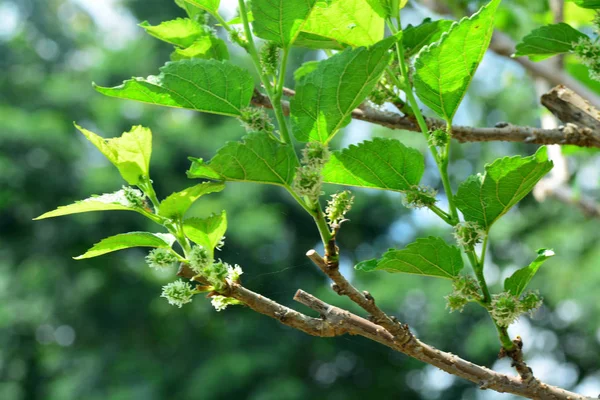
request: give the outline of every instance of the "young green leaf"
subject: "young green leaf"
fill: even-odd
[[[452,279],[457,277],[460,271],[464,266],[460,251],[457,247],[448,245],[442,238],[429,236],[428,238],[421,238],[410,244],[404,250],[388,250],[381,259],[364,261],[356,265],[355,269],[367,272],[377,270],[384,270],[390,272],[399,272]]]
[[[196,243],[211,251],[218,246],[226,231],[227,224],[226,214],[224,210],[222,213],[212,215],[207,218],[191,218],[184,220],[183,227],[185,235],[191,240]]]
[[[263,39],[275,42],[285,48],[293,43],[306,21],[316,0],[302,0],[298,1],[282,0],[253,0],[251,4],[254,19],[253,26],[254,33],[259,37]]]
[[[292,98],[290,106],[292,122],[296,138],[300,141],[318,141],[324,143],[329,142],[339,130],[350,122],[352,110],[358,106],[372,90],[390,61],[389,49],[399,37],[392,36],[383,40],[370,48],[347,49],[327,59],[320,62],[314,70],[304,75],[297,84],[296,95]]]
[[[370,0],[369,2],[375,11],[383,18],[395,18],[398,16],[399,10],[403,8],[407,4],[408,0]]]
[[[402,40],[404,48],[404,56],[409,57],[415,55],[424,47],[439,40],[443,33],[447,32],[453,23],[453,21],[447,20],[440,20],[432,21],[428,18],[426,19],[420,24],[416,26],[408,25],[403,31]]]
[[[146,21],[139,24],[147,33],[163,41],[183,48],[191,46],[198,38],[210,35],[212,33],[211,29],[194,20],[187,18],[179,18],[177,19],[163,22],[159,25],[153,26]]]
[[[208,12],[212,14],[216,14],[218,11],[220,3],[220,0],[182,0],[190,4]]]
[[[504,285],[505,290],[515,296],[520,296],[523,292],[533,277],[544,262],[555,254],[552,250],[544,249],[539,249],[537,258],[527,266],[514,272],[510,277],[505,280]]]
[[[302,47],[312,49],[321,49],[338,50],[342,50],[348,46],[348,45],[329,38],[318,35],[305,32],[300,32],[294,42],[294,46],[298,47]]]
[[[516,156],[499,159],[490,165],[486,165],[486,173],[482,176],[472,176],[460,185],[455,200],[457,206],[463,214],[466,220],[475,222],[488,232],[492,224],[496,221],[530,192],[538,181],[548,172],[552,169],[553,163],[548,160],[546,147],[541,147],[534,155],[527,157]]]
[[[131,185],[136,185],[149,177],[149,167],[152,149],[152,134],[150,129],[140,126],[135,126],[128,132],[123,133],[121,137],[109,139],[105,139],[98,135],[77,125],[74,126],[118,169],[122,177]]]
[[[471,17],[463,19],[451,27],[447,34],[442,35],[440,40],[422,49],[415,61],[414,85],[419,98],[440,117],[447,121],[451,121],[465,95],[474,74],[489,44],[493,32],[495,12],[501,0],[492,0]]]
[[[203,183],[187,188],[182,191],[173,193],[161,202],[159,207],[158,214],[166,218],[175,219],[180,219],[194,202],[204,195],[211,193],[218,192],[224,189],[224,184],[219,182],[203,182]]]
[[[91,248],[84,254],[73,258],[77,260],[95,257],[112,252],[124,249],[136,247],[170,248],[175,239],[172,235],[166,234],[143,232],[130,232],[109,237],[102,240]]]
[[[310,34],[313,40],[320,38],[322,43],[328,43],[324,38],[329,39],[337,43],[354,47],[372,45],[380,41],[384,34],[384,19],[374,9],[369,0],[329,0],[316,2],[308,19],[302,28],[302,32]]]
[[[196,58],[224,60],[229,59],[229,53],[226,45],[224,41],[216,36],[214,30],[194,20],[187,18],[181,18],[164,22],[156,26],[152,26],[147,21],[140,24],[149,34],[159,39],[176,46],[175,51],[170,58],[174,61],[183,59]]]
[[[189,178],[202,178],[231,181],[243,181],[287,186],[291,186],[298,163],[292,148],[288,145],[279,142],[263,132],[253,132],[244,137],[242,142],[229,142],[207,163],[200,159],[191,158],[192,164],[188,173]]]
[[[160,75],[146,78],[135,78],[125,81],[122,85],[111,88],[95,86],[96,90],[108,96],[133,100],[170,107],[183,108],[212,113],[233,116],[241,115],[241,109],[249,105],[254,88],[254,82],[249,72],[226,61],[222,61],[199,59],[191,59],[168,63],[160,69]]]
[[[55,210],[45,213],[33,220],[38,220],[73,214],[89,212],[117,210],[134,211],[142,211],[128,201],[124,194],[123,189],[114,193],[109,193],[98,196],[94,196],[74,203],[69,205],[59,207]]]
[[[573,2],[576,4],[580,7],[590,9],[600,9],[600,0],[568,0],[566,1]]]
[[[424,171],[424,159],[421,153],[415,149],[408,148],[399,141],[394,139],[375,138],[371,141],[366,141],[357,145],[353,145],[346,149],[334,152],[322,171],[324,182],[345,185],[399,191],[406,190],[419,183]]]
[[[559,54],[568,52],[574,49],[574,44],[581,38],[587,38],[587,36],[569,25],[565,23],[560,23],[543,26],[534,30],[523,38],[521,42],[517,44],[514,57],[527,56],[531,59],[537,61]]]
[[[186,59],[199,58],[204,59],[227,60],[230,58],[229,52],[226,43],[221,39],[212,35],[199,38],[190,46],[186,48],[175,48],[175,51],[171,55],[171,60],[176,61]]]
[[[294,72],[294,81],[298,81],[304,76],[318,68],[319,64],[319,61],[313,60],[304,63],[297,69]]]

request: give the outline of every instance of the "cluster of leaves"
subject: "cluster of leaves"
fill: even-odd
[[[592,37],[581,32],[570,25],[564,22],[542,26],[534,30],[523,38],[521,42],[517,45],[514,57],[527,56],[533,61],[540,61],[556,55],[571,53],[575,54],[580,61],[588,68],[590,78],[600,82],[600,44],[598,36],[600,32],[600,18],[597,14],[593,21],[595,35]],[[580,7],[588,9],[600,10],[600,2],[593,0],[570,0]]]
[[[97,210],[129,210],[139,212],[165,228],[168,234],[128,233],[105,239],[79,258],[89,257],[132,246],[156,247],[148,257],[149,265],[163,269],[180,262],[191,266],[201,284],[192,289],[186,282],[176,282],[164,288],[163,295],[178,307],[190,300],[192,295],[204,291],[220,296],[229,282],[235,282],[242,271],[214,259],[214,251],[225,231],[225,213],[202,220],[183,218],[188,207],[203,195],[223,190],[226,182],[237,181],[283,186],[315,220],[325,244],[334,237],[351,206],[353,197],[347,190],[334,196],[323,213],[321,185],[328,184],[402,192],[409,207],[427,207],[454,229],[459,248],[438,237],[421,238],[402,249],[391,249],[378,259],[363,261],[355,267],[360,271],[384,270],[445,278],[454,281],[455,292],[449,298],[450,309],[461,309],[468,301],[480,304],[488,311],[499,328],[540,304],[522,292],[549,253],[507,279],[504,292],[492,296],[484,279],[485,251],[491,226],[519,202],[552,167],[544,147],[529,157],[514,156],[497,160],[485,167],[485,173],[468,177],[454,194],[448,180],[451,128],[454,117],[489,44],[500,0],[492,0],[476,13],[457,22],[424,20],[422,24],[401,29],[400,13],[407,1],[393,0],[331,0],[324,2],[300,0],[253,0],[250,11],[243,0],[239,0],[239,17],[227,23],[218,13],[219,0],[177,0],[189,16],[155,26],[141,25],[149,34],[176,46],[170,62],[160,69],[159,75],[128,80],[116,87],[95,87],[107,96],[240,118],[250,132],[242,140],[225,144],[209,161],[194,157],[187,177],[207,180],[158,202],[149,175],[151,131],[138,126],[118,139],[104,140],[84,129],[80,129],[117,168],[128,183],[139,188],[91,198],[46,214],[40,218]],[[438,208],[435,190],[420,185],[425,167],[425,155],[395,139],[375,138],[341,150],[329,151],[328,144],[351,120],[353,110],[379,90],[386,90],[391,98],[405,97],[409,110],[418,122],[438,166],[449,210]],[[228,51],[214,29],[204,24],[209,14],[226,30],[233,44],[241,46],[249,55],[273,106],[278,132],[267,115],[251,107],[255,84],[250,72],[228,61]],[[289,104],[289,120],[285,119],[281,102],[289,52],[296,46],[327,50],[333,55],[319,62],[308,62],[295,71],[295,94]],[[429,132],[414,95],[448,124],[446,129]],[[474,277],[461,275],[464,267],[463,253],[473,269]],[[302,160],[294,149],[294,141],[306,143]],[[235,302],[230,299],[217,296],[216,309]],[[260,52],[254,35],[265,41]],[[502,343],[508,348],[513,343],[505,336]],[[384,38],[385,24],[393,34]],[[178,242],[182,255],[172,248]]]
[[[137,187],[125,186],[119,191],[89,198],[41,215],[36,220],[72,214],[96,211],[112,211],[117,210],[138,212],[165,229],[165,233],[133,232],[119,234],[105,238],[75,259],[79,260],[95,257],[119,250],[137,247],[148,247],[153,248],[145,259],[149,267],[161,271],[172,270],[180,264],[188,265],[197,275],[192,279],[205,284],[193,286],[184,281],[176,281],[165,286],[162,294],[171,304],[179,306],[191,302],[193,295],[204,292],[209,292],[214,296],[225,289],[228,282],[237,282],[242,272],[240,266],[233,267],[219,260],[215,261],[214,250],[222,247],[227,224],[225,212],[202,219],[198,218],[185,218],[186,213],[193,203],[205,195],[223,190],[224,186],[221,182],[204,182],[172,194],[159,202],[154,190],[149,171],[152,148],[152,134],[150,129],[138,125],[118,138],[105,140],[91,131],[78,127],[88,140],[97,147],[118,170],[125,181],[129,184]],[[219,296],[214,306],[220,311],[227,304],[235,304],[234,300]],[[180,253],[173,247],[178,242]]]

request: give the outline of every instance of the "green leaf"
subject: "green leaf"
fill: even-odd
[[[407,3],[408,0],[368,0],[374,10],[383,18],[395,18],[398,16],[399,10],[403,8]]]
[[[183,0],[186,2],[212,14],[216,14],[218,11],[220,3],[220,0]]]
[[[297,82],[298,81],[304,76],[318,68],[319,62],[320,61],[313,60],[312,61],[308,61],[302,64],[299,68],[294,71],[294,78]]]
[[[158,214],[164,217],[172,219],[181,219],[191,205],[203,195],[220,191],[224,189],[224,184],[219,182],[203,182],[203,183],[187,188],[182,191],[173,193],[161,202],[159,207]]]
[[[108,96],[133,100],[170,107],[183,108],[212,113],[233,116],[241,115],[241,109],[249,105],[254,88],[254,82],[249,72],[226,61],[192,59],[168,63],[160,69],[160,75],[146,78],[135,78],[125,81],[122,85],[111,88],[95,86],[96,90]]]
[[[244,137],[242,142],[229,142],[207,163],[200,159],[191,158],[192,164],[188,173],[189,178],[204,178],[231,181],[243,181],[279,185],[288,187],[292,184],[295,172],[298,165],[297,159],[291,147],[274,139],[264,132],[253,132]]]
[[[109,237],[102,240],[91,248],[84,254],[73,258],[77,260],[96,257],[101,255],[120,250],[129,248],[138,247],[170,248],[176,238],[169,234],[164,234],[144,232],[130,232]]]
[[[285,48],[292,44],[305,24],[307,19],[316,0],[253,0],[251,4],[254,19],[253,26],[254,33],[259,37],[263,39],[275,42]]]
[[[146,21],[139,24],[147,33],[161,40],[179,47],[189,47],[198,39],[205,36],[209,36],[212,32],[208,27],[202,25],[198,22],[187,18],[179,18],[177,19],[163,22],[156,26],[152,26]]]
[[[33,220],[38,220],[67,215],[80,213],[100,211],[120,210],[131,211],[139,211],[126,199],[122,190],[113,193],[109,193],[98,196],[94,196],[74,203],[69,205],[59,207],[55,210],[45,213]]]
[[[312,49],[323,49],[338,50],[342,50],[349,45],[344,44],[332,39],[318,35],[305,32],[300,32],[295,41],[294,42],[294,46],[298,47],[302,47]]]
[[[527,157],[516,156],[499,159],[490,165],[486,165],[486,173],[482,176],[472,176],[460,185],[455,198],[456,205],[463,214],[466,220],[477,223],[488,232],[492,224],[496,221],[530,192],[538,181],[548,172],[552,169],[553,163],[548,160],[546,147],[541,147],[534,155]]]
[[[214,36],[206,36],[196,40],[192,45],[183,49],[177,47],[171,56],[171,60],[176,61],[186,59],[198,58],[203,59],[228,60],[230,57],[226,43],[221,39]]]
[[[440,117],[447,121],[452,120],[466,92],[474,74],[489,44],[493,32],[495,12],[501,0],[493,0],[472,16],[452,25],[448,33],[442,36],[440,40],[421,50],[415,61],[414,87],[419,98]]]
[[[404,48],[404,53],[406,57],[410,57],[416,54],[424,47],[439,40],[443,33],[447,32],[453,23],[453,21],[447,20],[441,20],[431,21],[429,18],[424,20],[421,24],[416,26],[408,25],[403,31],[403,35],[402,40]]]
[[[152,149],[152,134],[150,129],[140,126],[135,126],[128,132],[123,133],[121,137],[109,139],[105,139],[98,135],[77,125],[74,126],[118,169],[122,177],[131,185],[136,185],[149,177],[149,167]]]
[[[372,45],[382,40],[384,33],[384,19],[373,8],[368,0],[327,0],[317,2],[313,8],[308,19],[302,28],[302,32],[330,39],[336,42],[354,47]]]
[[[543,26],[534,30],[523,38],[521,42],[517,44],[514,57],[529,56],[530,59],[538,61],[558,54],[569,52],[574,48],[573,44],[579,41],[580,38],[587,38],[587,36],[569,25],[565,23],[560,23]]]
[[[227,229],[227,220],[225,210],[220,214],[216,214],[204,219],[200,218],[194,218],[186,219],[183,223],[184,234],[191,240],[209,250],[212,252],[216,246],[218,246]]]
[[[212,29],[194,20],[187,18],[181,18],[164,22],[156,26],[151,26],[147,21],[140,24],[149,34],[159,39],[177,46],[171,58],[175,61],[183,59],[196,58],[224,60],[229,59],[229,54],[227,46],[223,40],[217,37]]]
[[[464,266],[460,250],[454,246],[449,246],[442,238],[429,236],[431,237],[417,239],[414,243],[410,244],[403,250],[388,250],[380,260],[367,260],[356,265],[355,269],[367,272],[377,270],[383,270],[394,273],[398,272],[453,279],[457,277],[460,271]]]
[[[323,143],[330,141],[337,132],[351,121],[351,113],[366,97],[372,90],[390,61],[389,48],[400,38],[392,36],[369,48],[348,49],[320,62],[314,70],[306,74],[298,81],[295,95],[292,99],[290,105],[292,122],[295,136],[300,141],[319,141]]]
[[[419,183],[424,171],[424,159],[421,153],[415,149],[408,148],[399,141],[394,139],[375,138],[371,141],[366,141],[358,145],[353,145],[346,149],[334,152],[322,172],[324,181],[328,183],[398,191],[406,190]]]
[[[576,4],[580,7],[590,9],[600,9],[600,0],[568,0],[566,1],[573,2]]]
[[[517,297],[521,295],[533,277],[544,262],[555,254],[552,250],[544,249],[540,249],[538,252],[538,257],[531,263],[527,266],[514,272],[510,277],[505,280],[504,285],[505,290]]]

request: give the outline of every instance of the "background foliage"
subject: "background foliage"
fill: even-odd
[[[145,267],[140,249],[79,262],[71,259],[102,238],[122,231],[144,229],[142,217],[123,213],[90,214],[35,223],[30,220],[45,211],[91,194],[118,190],[118,172],[73,129],[73,120],[107,136],[115,136],[139,123],[154,129],[153,175],[160,197],[190,185],[185,176],[189,155],[208,158],[229,140],[238,140],[244,132],[235,120],[188,111],[172,110],[111,99],[95,93],[90,82],[108,86],[134,75],[153,74],[168,58],[172,47],[148,37],[136,23],[146,20],[153,24],[183,15],[172,1],[21,0],[0,2],[0,300],[0,399],[23,399],[306,399],[404,398],[409,399],[489,399],[509,397],[478,390],[428,366],[358,338],[315,339],[236,306],[216,315],[208,301],[196,301],[181,310],[171,308],[159,295],[161,285],[172,279]],[[600,391],[598,355],[600,351],[600,303],[591,300],[600,284],[597,221],[589,220],[578,211],[550,200],[539,205],[530,196],[495,226],[487,269],[489,283],[499,284],[542,246],[551,246],[557,254],[539,273],[531,285],[545,295],[545,307],[531,319],[523,318],[510,332],[523,336],[530,364],[542,380],[594,396]],[[244,285],[288,305],[297,287],[352,310],[352,305],[331,293],[324,278],[303,255],[319,241],[311,222],[280,188],[229,183],[227,191],[206,197],[193,207],[192,214],[203,217],[226,208],[230,222],[223,257],[244,267]],[[448,315],[442,296],[451,291],[449,282],[416,277],[355,272],[353,278],[359,287],[367,286],[382,306],[412,326],[425,341],[481,364],[494,365],[498,346],[486,315],[476,307]],[[448,231],[429,211],[403,209],[399,195],[357,189],[357,203],[338,241],[343,248],[342,269],[352,276],[352,265],[429,234],[446,235]],[[540,117],[531,79],[512,62],[487,54],[464,103],[457,113],[456,123],[484,126],[500,121],[536,125]],[[458,182],[500,155],[534,153],[535,146],[497,143],[455,145],[450,172]],[[549,18],[545,1],[505,0],[502,5],[500,27],[519,27],[508,32],[518,38]],[[334,147],[358,142],[370,136],[395,137],[414,147],[424,146],[418,134],[388,131],[355,121],[334,139]],[[596,195],[599,181],[597,156],[592,152],[577,152],[569,162],[580,170],[571,183],[587,195]],[[589,13],[568,5],[566,17],[575,26],[591,20]],[[319,57],[319,53],[295,48],[290,61],[297,65]],[[405,13],[418,23],[426,14],[419,6]],[[476,9],[482,2],[455,2],[457,7]],[[249,61],[241,53],[231,52],[238,66]],[[423,183],[437,185],[437,178],[426,173]],[[586,72],[572,66],[572,72],[584,79]],[[497,369],[510,370],[505,361],[496,363]]]

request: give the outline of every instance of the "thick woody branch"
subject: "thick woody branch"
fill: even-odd
[[[294,299],[318,312],[322,317],[333,325],[346,327],[349,333],[363,336],[438,368],[451,374],[468,380],[478,385],[482,389],[489,389],[503,393],[510,393],[535,400],[577,400],[592,399],[556,387],[550,386],[533,379],[524,380],[520,377],[504,375],[484,367],[472,363],[452,354],[438,350],[424,343],[413,337],[407,339],[402,333],[395,336],[385,332],[383,328],[348,312],[326,303],[299,289]],[[405,335],[410,335],[407,331]]]
[[[567,144],[585,147],[600,147],[600,143],[591,136],[585,128],[569,129],[560,128],[554,129],[545,129],[507,124],[499,124],[494,128],[476,128],[456,125],[452,127],[452,137],[460,142],[478,142],[499,141],[520,142],[540,144]],[[393,112],[383,111],[365,105],[352,111],[352,118],[380,125],[392,129],[399,129],[418,132],[421,131],[414,119]],[[256,90],[251,102],[257,107],[273,108],[267,96]],[[428,118],[426,120],[429,129],[435,129],[445,127],[445,123],[438,119]],[[282,100],[282,105],[285,115],[289,115],[289,102]],[[295,91],[287,89],[286,94],[293,95]]]
[[[533,399],[548,400],[588,400],[592,399],[565,390],[534,381],[525,383],[519,377],[504,375],[484,367],[472,363],[452,354],[438,350],[418,340],[407,330],[401,330],[396,336],[383,327],[340,308],[328,304],[301,290],[296,293],[294,299],[318,312],[322,318],[310,317],[291,309],[235,283],[230,283],[226,295],[239,300],[253,310],[273,318],[286,325],[314,336],[327,337],[339,336],[345,334],[359,335],[372,340],[457,376],[473,382],[483,389],[489,389],[504,393],[510,393]],[[195,275],[186,264],[181,264],[177,275],[189,279],[193,279]],[[195,278],[202,284],[201,279]]]
[[[337,265],[330,265],[314,250],[309,250],[306,255],[320,269],[333,281],[332,288],[338,295],[345,295],[371,315],[373,322],[388,330],[391,334],[406,336],[406,340],[411,340],[412,336],[407,326],[399,324],[396,320],[390,317],[377,306],[373,297],[366,291],[362,292],[357,289],[341,274]]]

